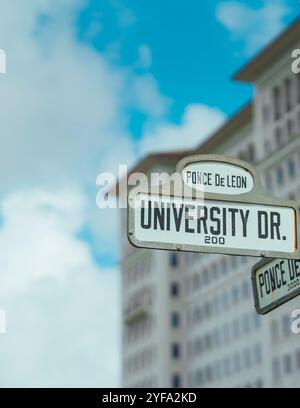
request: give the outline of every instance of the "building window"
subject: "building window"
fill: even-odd
[[[259,378],[259,379],[256,380],[254,386],[257,388],[263,388],[263,380]]]
[[[260,327],[261,323],[261,316],[255,312],[254,311],[253,318],[254,322],[254,326],[257,330]]]
[[[188,278],[190,277],[186,278],[185,283],[185,289],[187,294],[192,293],[193,285],[192,278]]]
[[[240,331],[239,320],[237,319],[233,321],[232,328],[233,337],[235,338],[239,337]]]
[[[172,375],[171,383],[173,388],[177,388],[181,387],[181,378],[180,374],[177,373]]]
[[[186,313],[187,324],[188,326],[192,325],[193,321],[193,311],[190,309],[188,309]]]
[[[213,342],[215,347],[219,347],[221,343],[221,340],[220,333],[219,329],[215,329],[213,335]]]
[[[176,343],[173,343],[171,346],[171,352],[172,358],[177,359],[179,359],[181,355],[181,351],[180,344]]]
[[[212,308],[210,303],[209,302],[205,302],[203,306],[204,314],[206,318],[209,318],[211,316],[212,312]]]
[[[208,382],[211,382],[213,379],[213,370],[211,366],[207,366],[205,369],[205,376]]]
[[[248,298],[250,295],[250,285],[249,281],[245,280],[244,281],[242,284],[242,288],[243,296],[244,298]]]
[[[288,198],[289,200],[294,201],[296,200],[296,196],[295,193],[291,192],[290,194],[289,192]]]
[[[176,328],[180,327],[180,314],[177,312],[173,312],[171,315],[171,324],[172,328]]]
[[[278,381],[280,378],[281,371],[280,368],[280,362],[278,358],[277,358],[275,359],[274,359],[272,364],[273,376],[274,381]]]
[[[240,370],[241,368],[241,364],[240,355],[237,351],[234,356],[234,369],[236,372]]]
[[[278,126],[275,130],[275,138],[276,148],[279,149],[283,144],[283,136],[282,129],[279,127]]]
[[[188,373],[188,387],[192,388],[194,385],[193,377],[194,377],[193,373]]]
[[[269,107],[266,105],[264,105],[262,109],[263,122],[266,123],[268,123],[270,120],[270,115],[271,117]]]
[[[212,279],[215,280],[218,278],[218,267],[217,263],[214,263],[211,268],[211,271]]]
[[[295,163],[292,157],[290,160],[289,158],[288,165],[288,174],[290,178],[294,178],[295,174],[296,174],[295,167]]]
[[[228,357],[223,360],[223,371],[225,375],[225,376],[231,374],[231,363],[229,358]]]
[[[209,271],[206,269],[204,269],[203,274],[203,284],[205,285],[209,283]]]
[[[286,374],[290,374],[292,371],[292,360],[291,355],[287,354],[286,354],[283,359],[283,363],[284,373]]]
[[[239,288],[236,286],[235,286],[232,291],[232,296],[233,304],[235,304],[239,302]]]
[[[178,266],[178,259],[177,254],[172,253],[171,255],[170,253],[170,265],[173,269],[174,268]]]
[[[272,176],[271,172],[267,172],[265,175],[265,186],[268,191],[272,191]]]
[[[198,337],[195,341],[195,353],[197,354],[201,354],[204,348],[204,341],[203,343],[202,338]]]
[[[294,131],[294,123],[292,119],[288,119],[287,122],[287,134],[290,139],[293,137],[295,132]]]
[[[217,296],[216,294],[214,302],[214,307],[215,313],[218,313],[222,311],[222,307],[221,300],[220,296]]]
[[[275,87],[273,90],[273,105],[274,119],[277,120],[280,118],[280,91],[278,87]]]
[[[244,256],[241,256],[240,259],[242,264],[243,264],[247,263],[248,257]]]
[[[250,144],[248,148],[248,159],[250,163],[254,163],[256,158],[255,152],[255,148],[253,144]]]
[[[171,284],[170,291],[172,297],[176,297],[179,296],[179,284],[176,282],[174,282]]]
[[[271,322],[271,337],[273,342],[277,342],[279,338],[279,329],[278,322],[275,320]]]
[[[223,308],[225,308],[225,309],[229,307],[230,303],[229,294],[226,290],[225,292],[223,292],[222,296],[222,300]]]
[[[262,353],[261,346],[260,344],[256,344],[254,350],[255,362],[257,363],[261,363],[262,359]]]
[[[204,376],[202,370],[197,370],[196,375],[196,383],[199,387],[200,386],[204,383]]]
[[[246,348],[248,349],[245,349],[244,354],[245,367],[247,368],[251,366],[251,354],[250,349]]]
[[[279,166],[276,171],[277,181],[278,185],[282,185],[284,182],[284,175],[283,170],[281,166]]]
[[[249,314],[245,314],[243,320],[243,329],[244,333],[246,333],[250,332],[251,326],[250,318]]]
[[[286,78],[285,83],[284,81],[285,95],[285,104],[286,112],[288,112],[290,111],[292,107],[291,92],[291,82],[290,78]]]
[[[245,152],[244,151],[240,151],[242,152],[239,152],[238,157],[239,159],[245,161],[247,160],[247,156]]]
[[[231,265],[232,269],[235,269],[237,266],[237,258],[236,256],[232,256],[230,257],[231,261]]]
[[[214,373],[215,371],[215,376],[216,380],[220,379],[221,377],[221,366],[220,361],[217,361],[215,364]]]
[[[202,319],[202,310],[200,306],[196,306],[195,310],[194,311],[194,321],[196,322],[200,322]]]
[[[221,269],[223,274],[227,274],[228,272],[228,268],[227,261],[225,257],[223,257],[221,263]]]
[[[198,290],[200,286],[200,278],[198,274],[199,273],[195,273],[193,277],[193,291]]]
[[[223,328],[223,342],[226,343],[230,340],[230,334],[229,325],[227,324],[225,324]]]
[[[269,156],[270,155],[272,151],[271,144],[269,140],[265,140],[264,143],[264,150],[265,156]]]
[[[291,334],[290,321],[289,317],[288,315],[284,315],[282,319],[282,323],[283,331],[284,336],[289,336]]]

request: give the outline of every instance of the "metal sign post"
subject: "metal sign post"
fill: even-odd
[[[131,243],[138,247],[201,252],[289,259],[300,259],[300,253],[298,245],[299,229],[299,207],[296,203],[275,198],[265,192],[254,168],[247,163],[242,161],[222,156],[210,155],[197,155],[184,158],[177,164],[177,172],[181,174],[180,186],[161,185],[153,188],[149,191],[143,188],[128,197],[128,236]],[[183,187],[181,194],[176,193],[177,187]],[[169,190],[169,195],[161,192],[165,190]]]

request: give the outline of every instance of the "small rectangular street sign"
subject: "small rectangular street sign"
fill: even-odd
[[[284,303],[300,294],[300,260],[275,259],[269,260],[262,260],[253,267],[252,274],[252,283],[256,309],[258,313],[263,314],[267,313]]]
[[[134,190],[134,194],[129,195],[128,206],[128,236],[131,243],[138,247],[201,252],[206,253],[219,253],[273,258],[300,259],[300,252],[298,246],[299,224],[299,208],[294,202],[281,200],[271,196],[265,192],[255,171],[248,163],[223,156],[199,155],[185,158],[177,166],[177,171],[180,175],[179,182],[183,187],[182,193],[171,192],[167,194],[158,188]]]

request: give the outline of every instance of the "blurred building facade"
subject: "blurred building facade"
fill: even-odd
[[[300,338],[291,331],[291,311],[300,307],[300,297],[296,298],[265,316],[260,316],[255,312],[251,284],[251,269],[257,258],[147,250],[133,248],[127,241],[127,229],[126,210],[122,215],[122,294],[123,308],[122,321],[123,335],[122,339],[123,357],[122,386],[131,387],[300,387]],[[148,173],[155,171],[173,172],[180,158],[189,154],[214,153],[240,158],[254,164],[259,172],[265,188],[274,195],[295,200],[300,199],[300,76],[291,72],[291,54],[293,49],[300,48],[300,21],[296,21],[278,38],[237,73],[235,80],[251,83],[255,89],[253,101],[236,114],[220,129],[198,148],[190,152],[150,155],[133,170]]]

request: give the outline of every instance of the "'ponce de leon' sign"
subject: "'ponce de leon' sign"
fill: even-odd
[[[205,162],[203,163],[191,163],[184,168],[182,172],[183,181],[188,185],[199,190],[207,192],[223,194],[241,194],[246,193],[252,190],[254,182],[251,173],[242,168],[231,164],[214,162]]]

